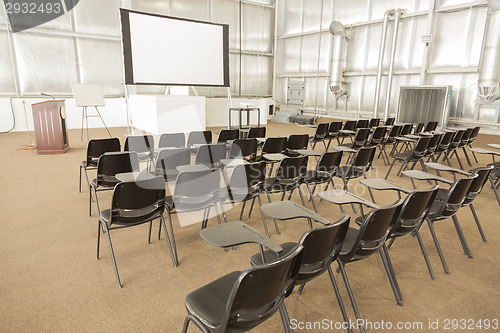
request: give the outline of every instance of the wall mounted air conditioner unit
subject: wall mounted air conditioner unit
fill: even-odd
[[[452,86],[401,86],[400,90],[399,103],[397,117],[397,121],[403,123],[417,123],[433,121],[438,121],[439,126],[446,127],[451,104],[451,100]]]

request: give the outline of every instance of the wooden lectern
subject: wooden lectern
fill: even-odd
[[[33,117],[34,123],[37,151],[38,154],[57,154],[66,152],[70,149],[69,144],[66,127],[66,123],[65,102],[62,100],[53,100],[32,104]]]

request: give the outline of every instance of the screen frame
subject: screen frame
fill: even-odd
[[[183,18],[150,13],[143,12],[120,8],[120,16],[121,22],[123,59],[125,83],[127,85],[145,85],[168,86],[192,86],[215,87],[230,87],[229,76],[229,25]],[[153,16],[170,19],[206,24],[221,26],[223,30],[223,84],[203,84],[195,83],[191,84],[185,83],[155,82],[136,82],[134,78],[133,61],[129,13]]]

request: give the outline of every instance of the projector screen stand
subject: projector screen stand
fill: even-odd
[[[98,114],[94,114],[90,115],[88,113],[87,106],[83,106],[82,114],[82,118],[81,137],[81,141],[83,141],[84,121],[85,121],[86,130],[87,134],[87,141],[89,141],[89,137],[88,120],[89,117],[99,117],[104,125],[110,137],[112,137],[112,136],[103,119],[99,111],[97,106],[94,106],[97,113]]]

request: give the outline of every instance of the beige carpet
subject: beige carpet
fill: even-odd
[[[97,216],[88,217],[88,190],[78,191],[78,166],[85,156],[86,143],[80,141],[80,131],[72,130],[69,134],[72,149],[63,155],[37,155],[35,151],[16,151],[18,147],[27,141],[26,133],[10,133],[0,135],[0,182],[1,186],[0,251],[0,332],[58,332],[81,331],[180,332],[185,316],[184,300],[187,293],[233,270],[241,270],[249,266],[249,257],[258,251],[257,246],[249,244],[227,252],[209,245],[198,236],[200,224],[182,228],[174,217],[174,226],[181,265],[173,269],[165,238],[147,243],[147,225],[111,232],[123,288],[117,286],[106,238],[101,241],[101,259],[96,261]],[[437,280],[431,281],[415,238],[409,237],[399,239],[391,250],[391,255],[404,298],[403,308],[396,304],[380,259],[377,255],[346,267],[361,316],[373,323],[422,323],[421,328],[391,330],[396,332],[444,332],[445,320],[462,319],[474,321],[500,319],[499,207],[489,185],[474,203],[488,240],[487,244],[482,242],[469,209],[460,210],[458,216],[475,259],[469,259],[464,254],[451,220],[440,222],[435,225],[451,274],[444,273],[427,226],[421,231]],[[298,322],[343,321],[328,276],[324,275],[307,285],[301,297],[294,293],[286,302],[290,317]],[[279,237],[270,223],[271,238],[276,242],[297,241],[308,226],[304,219],[279,223],[282,233]],[[313,133],[313,129],[287,124],[269,124],[268,136],[303,132]],[[319,213],[333,221],[343,216],[337,206],[318,201]],[[276,315],[254,331],[282,332],[280,317]],[[335,274],[350,318],[355,318],[340,274]],[[486,148],[486,143],[499,142],[499,136],[480,135],[474,146]],[[377,192],[377,203],[388,204],[396,200],[395,193]],[[384,176],[387,169],[381,159],[376,161],[371,177]],[[261,215],[255,210],[251,218],[244,221],[263,231]],[[110,192],[100,194],[102,208],[109,207]],[[352,190],[368,199],[368,193],[354,181]],[[113,128],[112,133],[124,142],[125,128]],[[394,181],[406,186],[412,186],[407,178],[392,177]],[[93,129],[90,137],[105,137],[105,130]],[[491,162],[490,155],[478,156],[480,166]],[[295,331],[335,332],[343,330],[318,329],[299,329]],[[228,212],[230,219],[238,219],[239,209]],[[492,331],[475,329],[469,330],[448,330],[453,332]],[[440,324],[437,330],[429,329],[429,322]],[[386,332],[390,330],[371,328],[370,332]],[[430,185],[420,182],[417,186],[426,187]],[[355,216],[347,206],[346,213]],[[199,331],[192,325],[190,332]],[[209,225],[217,222],[212,218]]]

